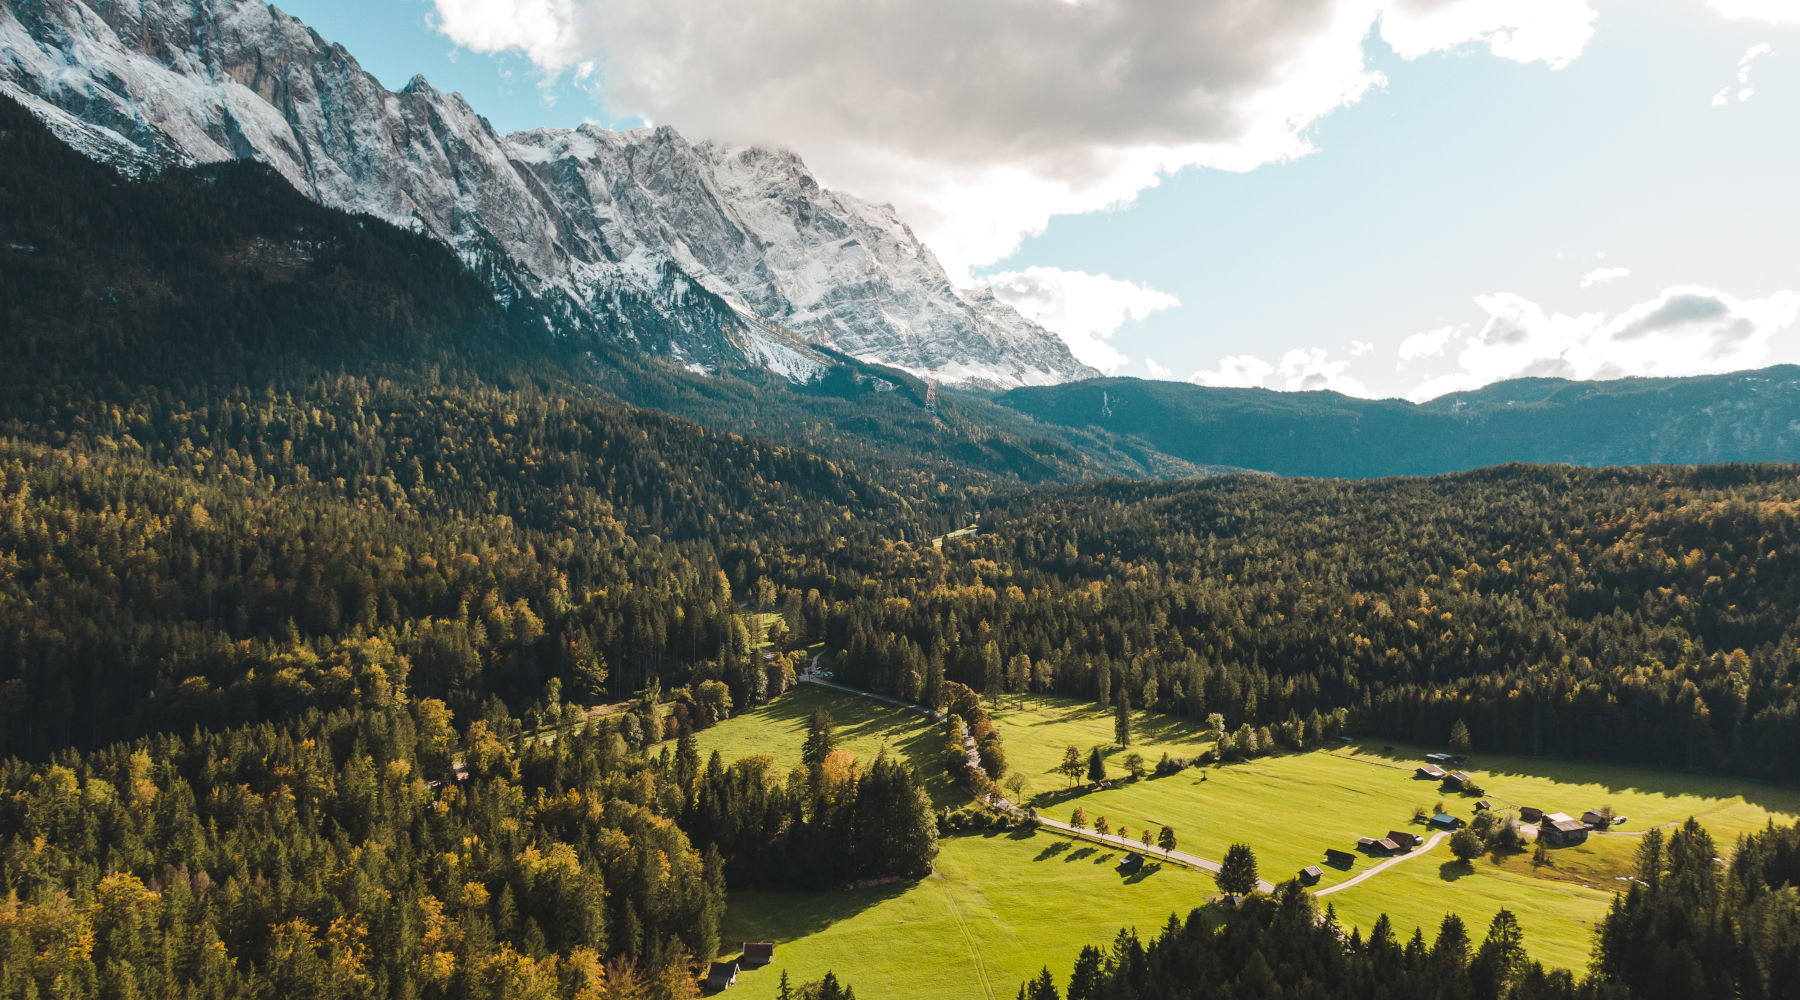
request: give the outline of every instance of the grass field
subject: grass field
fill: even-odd
[[[942,743],[942,729],[918,713],[804,683],[766,705],[696,734],[696,744],[703,760],[716,749],[727,763],[752,754],[769,754],[783,773],[800,764],[801,750],[813,710],[823,705],[834,718],[840,747],[867,765],[885,748],[908,759],[919,769],[935,807],[966,805],[968,797],[955,788],[942,769],[937,755]]]
[[[1022,842],[1002,835],[946,838],[937,877],[913,886],[824,894],[732,893],[729,936],[777,939],[782,964],[745,981],[772,985],[783,963],[798,977],[815,978],[831,967],[873,996],[983,996],[980,968],[998,993],[1013,993],[1019,981],[1049,960],[1061,980],[1082,943],[1102,943],[1124,924],[1149,932],[1173,910],[1185,913],[1215,892],[1211,877],[1167,866],[1122,897],[1110,863],[1065,840],[1043,833]],[[1552,850],[1549,866],[1533,867],[1528,853],[1458,864],[1444,845],[1327,898],[1346,925],[1367,928],[1385,911],[1403,938],[1421,925],[1430,937],[1446,912],[1458,912],[1478,941],[1495,911],[1504,905],[1519,915],[1534,959],[1579,970],[1587,961],[1593,926],[1603,915],[1645,829],[1698,817],[1726,854],[1736,836],[1767,824],[1800,821],[1800,791],[1733,779],[1624,766],[1479,754],[1469,769],[1499,811],[1529,806],[1575,814],[1607,804],[1628,818],[1619,832],[1592,835],[1585,845]],[[1320,859],[1325,846],[1352,849],[1356,838],[1409,828],[1414,807],[1435,808],[1440,799],[1455,816],[1470,817],[1474,801],[1412,777],[1425,748],[1367,743],[1185,771],[1090,792],[1053,773],[1065,746],[1101,747],[1115,776],[1124,774],[1110,713],[1084,702],[1027,698],[1022,705],[990,706],[1013,767],[1031,778],[1026,796],[1046,814],[1066,821],[1075,806],[1136,832],[1148,824],[1173,826],[1182,851],[1216,859],[1239,840],[1255,849],[1265,878],[1279,882]],[[772,703],[698,735],[702,754],[717,748],[728,761],[752,753],[770,753],[785,768],[797,763],[809,716],[820,704],[832,711],[844,749],[869,762],[885,746],[915,761],[938,807],[967,801],[937,767],[939,731],[922,716],[867,699],[804,685]],[[1190,722],[1136,714],[1133,748],[1152,763],[1162,752],[1191,757],[1211,745],[1205,731]],[[1327,868],[1320,889],[1340,884],[1377,862],[1361,858],[1349,873]],[[926,976],[929,988],[914,994],[920,968],[945,970],[949,993]]]
[[[1140,710],[1133,712],[1133,743],[1129,751],[1120,751],[1114,744],[1114,713],[1089,702],[1027,696],[1019,704],[1008,700],[997,706],[989,705],[990,715],[1003,734],[1009,767],[1026,775],[1030,782],[1026,798],[1055,792],[1068,786],[1067,778],[1053,772],[1068,745],[1075,745],[1085,758],[1091,747],[1100,746],[1112,776],[1123,777],[1126,752],[1139,752],[1151,766],[1165,752],[1175,757],[1194,757],[1214,743],[1200,726],[1169,716],[1152,716]]]
[[[1534,868],[1527,854],[1478,861],[1473,868],[1455,863],[1445,846],[1329,898],[1347,924],[1367,927],[1385,910],[1403,935],[1422,924],[1431,932],[1446,912],[1457,911],[1475,932],[1502,904],[1518,914],[1533,942],[1532,956],[1549,963],[1578,968],[1586,963],[1593,923],[1603,914],[1636,848],[1636,833],[1651,825],[1669,826],[1695,815],[1726,851],[1736,836],[1770,822],[1791,823],[1800,817],[1800,791],[1735,779],[1673,773],[1628,766],[1480,755],[1469,769],[1499,811],[1527,805],[1575,814],[1607,804],[1628,818],[1620,832],[1593,835],[1585,845],[1551,851],[1552,864]],[[1174,827],[1182,850],[1217,859],[1232,842],[1245,841],[1257,852],[1264,877],[1277,882],[1320,860],[1325,846],[1352,850],[1358,836],[1381,836],[1389,829],[1410,829],[1415,806],[1433,810],[1441,800],[1454,815],[1470,817],[1475,797],[1449,794],[1412,775],[1425,749],[1359,744],[1337,750],[1273,756],[1066,796],[1060,776],[1046,773],[1079,724],[1098,725],[1101,712],[1062,707],[996,714],[1014,759],[1041,769],[1033,782],[1034,799],[1043,813],[1066,821],[1075,807],[1138,831],[1147,823]],[[1321,889],[1344,881],[1377,862],[1361,859],[1349,873],[1326,868]],[[1110,737],[1110,718],[1088,736],[1089,742]],[[1049,746],[1025,747],[1039,733],[1056,733]],[[1145,733],[1179,738],[1178,724]]]
[[[724,930],[728,952],[744,939],[778,941],[774,965],[744,973],[732,993],[756,997],[773,996],[783,967],[795,983],[816,979],[829,969],[863,996],[888,1000],[1009,1000],[1023,981],[1047,965],[1062,986],[1082,945],[1107,945],[1122,926],[1135,926],[1144,938],[1152,937],[1171,914],[1185,915],[1216,892],[1211,879],[1184,868],[1149,862],[1141,875],[1125,878],[1115,868],[1120,854],[1045,833],[950,836],[941,841],[936,875],[916,883],[827,893],[733,892]]]

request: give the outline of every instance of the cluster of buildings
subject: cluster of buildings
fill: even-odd
[[[736,983],[739,972],[745,967],[758,967],[767,965],[773,960],[774,942],[743,942],[740,956],[736,960],[712,962],[704,983],[709,994],[724,991]]]

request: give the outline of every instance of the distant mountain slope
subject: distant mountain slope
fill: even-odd
[[[1433,474],[1511,462],[1569,463],[1588,465],[1793,461],[1800,459],[1800,367],[1780,366],[1758,371],[1699,377],[1578,382],[1550,379],[1515,380],[1418,404],[1400,400],[1365,400],[1328,392],[1291,393],[1259,389],[1206,388],[1177,382],[1108,379],[1051,387],[1017,389],[997,397],[1001,403],[1046,424],[1108,431],[1141,440],[1149,447],[1196,464],[1234,466],[1288,475],[1362,477]]]
[[[336,378],[377,379],[428,398],[455,385],[562,400],[566,419],[634,423],[648,434],[711,441],[724,431],[750,455],[798,451],[858,484],[843,491],[870,514],[896,495],[936,501],[1007,482],[1195,474],[1195,467],[1101,432],[1043,427],[981,395],[946,389],[934,416],[924,410],[924,384],[910,375],[820,349],[818,375],[802,384],[761,369],[703,377],[666,358],[616,345],[583,345],[546,330],[543,302],[521,296],[504,309],[445,246],[377,219],[330,210],[304,197],[265,164],[238,161],[175,169],[135,181],[73,151],[19,104],[0,96],[0,434],[36,435],[48,426],[81,433],[112,424],[118,404],[166,394],[197,401],[219,393],[315,391],[322,410],[338,406]],[[707,514],[670,506],[670,520]],[[128,428],[134,438],[169,428]]]
[[[821,362],[807,341],[823,342],[858,357],[997,387],[1052,383],[1097,374],[1074,359],[1060,339],[1005,306],[961,293],[891,208],[823,189],[792,154],[691,143],[668,127],[615,133],[591,127],[501,135],[458,95],[441,93],[419,76],[398,92],[388,91],[344,50],[261,0],[0,0],[0,91],[27,105],[73,145],[94,157],[126,166],[252,158],[270,164],[302,192],[328,206],[369,214],[427,233],[453,247],[505,303],[521,293],[543,300],[559,327],[674,356],[702,370],[761,366],[800,380],[818,374]]]

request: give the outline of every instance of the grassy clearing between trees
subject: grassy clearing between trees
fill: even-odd
[[[1429,832],[1410,821],[1415,806],[1433,810],[1441,800],[1452,814],[1468,819],[1478,798],[1487,798],[1502,812],[1528,806],[1575,814],[1607,804],[1628,818],[1617,833],[1595,834],[1582,846],[1552,849],[1549,866],[1533,866],[1528,852],[1477,860],[1472,868],[1456,862],[1445,845],[1330,898],[1347,925],[1367,928],[1385,910],[1403,937],[1422,924],[1430,934],[1447,911],[1461,914],[1474,933],[1502,904],[1518,914],[1541,961],[1578,968],[1585,964],[1594,923],[1603,915],[1636,848],[1636,833],[1652,825],[1672,825],[1694,815],[1725,848],[1741,833],[1800,818],[1800,791],[1733,778],[1684,774],[1633,766],[1477,754],[1469,770],[1484,791],[1481,796],[1451,794],[1412,776],[1426,749],[1364,742],[1340,749],[1278,755],[1133,782],[1119,782],[1106,791],[1066,793],[1067,780],[1051,771],[1069,741],[1085,749],[1111,737],[1110,715],[1080,743],[1077,728],[1053,722],[1069,713],[1066,706],[1022,711],[995,714],[1013,760],[1033,769],[1031,797],[1045,814],[1067,821],[1075,807],[1137,832],[1147,824],[1174,826],[1182,850],[1217,859],[1232,842],[1246,842],[1256,851],[1264,877],[1278,882],[1319,861],[1326,846],[1352,851],[1358,836],[1380,836],[1390,829]],[[1361,857],[1348,873],[1326,868],[1321,888],[1344,882],[1380,861]],[[1027,747],[1039,732],[1054,736],[1052,746]],[[1109,769],[1121,774],[1116,751],[1108,757]],[[1153,759],[1149,741],[1140,752]]]
[[[795,983],[819,978],[827,969],[854,986],[858,995],[895,1000],[1008,1000],[1023,981],[1047,965],[1060,984],[1066,981],[1082,945],[1107,945],[1121,927],[1134,926],[1147,941],[1172,914],[1185,915],[1217,892],[1210,878],[1178,866],[1150,861],[1141,875],[1124,877],[1115,869],[1121,853],[1046,833],[994,833],[943,838],[934,876],[918,882],[863,889],[816,893],[752,891],[732,892],[723,932],[727,951],[745,939],[777,941],[776,961],[766,968],[744,972],[732,993],[756,997],[773,996],[783,968]]]
[[[727,764],[749,755],[766,754],[772,756],[782,773],[800,765],[802,747],[811,715],[817,707],[825,707],[835,720],[839,746],[865,765],[873,762],[884,747],[910,761],[919,771],[935,808],[965,806],[969,798],[945,774],[938,755],[942,744],[942,729],[922,715],[877,701],[803,683],[769,703],[695,734],[696,746],[703,762],[716,749]]]
[[[1530,851],[1459,864],[1444,845],[1328,898],[1345,925],[1367,929],[1386,911],[1402,939],[1422,925],[1430,938],[1446,912],[1457,912],[1477,939],[1502,905],[1519,915],[1534,959],[1579,970],[1587,961],[1593,926],[1605,913],[1644,829],[1697,817],[1724,850],[1743,832],[1800,820],[1800,791],[1733,778],[1662,771],[1635,766],[1478,754],[1469,770],[1499,811],[1528,806],[1574,814],[1608,804],[1627,818],[1619,832],[1592,835],[1584,845],[1550,850],[1550,865],[1533,866]],[[1263,876],[1277,882],[1320,860],[1324,847],[1353,848],[1356,838],[1411,828],[1412,809],[1444,803],[1455,816],[1470,817],[1476,797],[1448,793],[1412,775],[1427,748],[1370,741],[1333,749],[1271,756],[1087,791],[1054,772],[1066,746],[1101,747],[1113,776],[1124,777],[1123,754],[1113,746],[1113,716],[1090,702],[1029,698],[990,710],[1004,737],[1010,767],[1029,776],[1026,796],[1046,814],[1066,821],[1075,806],[1138,833],[1147,824],[1174,826],[1182,851],[1218,859],[1232,842],[1246,842],[1256,851]],[[730,935],[774,936],[796,977],[866,968],[870,983],[891,981],[900,997],[920,966],[954,968],[953,981],[974,983],[973,956],[944,899],[968,902],[956,912],[998,914],[1005,932],[975,936],[990,970],[1017,954],[994,988],[1006,993],[1047,960],[1069,964],[1082,943],[1104,943],[1119,926],[1158,926],[1171,908],[1184,912],[1216,892],[1210,878],[1183,870],[1178,902],[1149,893],[1086,898],[1107,885],[1076,878],[1083,900],[1065,898],[1065,875],[1090,868],[1072,864],[1050,880],[1033,857],[1057,839],[1040,833],[1022,860],[1004,835],[945,838],[938,877],[921,884],[827,894],[733,893]],[[811,712],[822,705],[836,718],[842,747],[867,763],[885,746],[910,758],[925,778],[936,807],[966,803],[938,766],[939,732],[922,717],[869,699],[804,685],[767,705],[697,735],[702,756],[717,748],[727,761],[758,752],[772,755],[785,768],[797,762]],[[1136,713],[1133,746],[1151,765],[1163,752],[1190,757],[1212,746],[1205,731],[1193,722]],[[1327,868],[1320,889],[1341,883],[1379,862],[1361,857],[1349,873]],[[1006,905],[1048,913],[1046,930]],[[1155,878],[1171,884],[1178,870],[1165,866]],[[1080,926],[1064,934],[1069,914]],[[1110,862],[1098,869],[1116,881]]]

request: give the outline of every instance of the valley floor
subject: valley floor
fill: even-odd
[[[1139,878],[1117,873],[1118,850],[1046,832],[945,836],[934,877],[919,883],[821,893],[734,891],[725,940],[776,940],[778,960],[769,970],[746,974],[753,992],[772,989],[782,967],[799,983],[830,970],[875,997],[1000,996],[1047,964],[1061,983],[1082,944],[1106,945],[1122,926],[1148,934],[1172,913],[1184,914],[1218,894],[1210,876],[1153,859]],[[1066,821],[1077,806],[1137,835],[1146,825],[1174,827],[1180,851],[1217,859],[1236,841],[1254,848],[1264,878],[1277,883],[1320,861],[1325,847],[1354,850],[1357,838],[1401,830],[1431,833],[1412,819],[1415,807],[1470,817],[1477,797],[1453,794],[1412,776],[1426,749],[1371,742],[1190,769],[1168,777],[1125,781],[1124,755],[1192,757],[1211,746],[1209,733],[1185,720],[1134,713],[1133,744],[1128,752],[1113,747],[1113,715],[1091,703],[1030,697],[992,707],[1012,767],[1029,777],[1024,797],[1047,816]],[[1348,872],[1327,868],[1319,887],[1343,924],[1367,930],[1386,912],[1402,941],[1420,926],[1430,940],[1446,913],[1458,913],[1478,940],[1502,906],[1519,916],[1531,956],[1549,965],[1581,970],[1587,963],[1594,927],[1621,886],[1642,830],[1697,817],[1725,850],[1743,832],[1800,819],[1800,791],[1737,779],[1666,772],[1640,767],[1478,754],[1468,769],[1498,811],[1530,806],[1575,814],[1607,804],[1626,817],[1617,832],[1593,834],[1584,845],[1553,849],[1540,867],[1527,851],[1458,862],[1443,843],[1354,885],[1343,885],[1382,861],[1361,855]],[[821,705],[837,720],[842,747],[866,762],[882,751],[904,754],[920,770],[938,807],[964,805],[961,793],[942,775],[937,728],[918,714],[853,695],[803,684],[777,701],[699,734],[701,753],[717,749],[727,761],[752,753],[770,754],[784,769],[797,762],[808,718]],[[1054,770],[1071,744],[1083,755],[1100,746],[1113,781],[1105,790],[1071,782]]]

